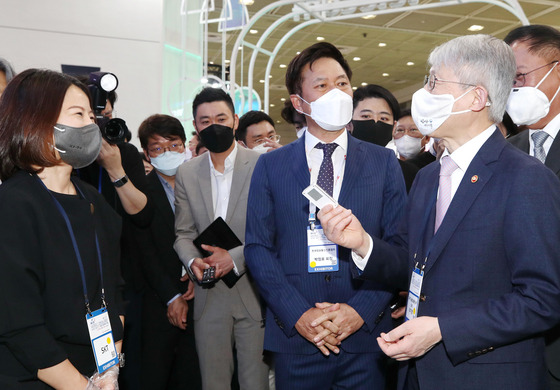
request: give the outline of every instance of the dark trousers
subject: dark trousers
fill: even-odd
[[[385,376],[386,356],[381,353],[348,353],[342,350],[338,355],[332,354],[326,358],[320,352],[310,355],[274,353],[276,384],[276,390],[294,390],[338,389],[369,390],[384,389],[385,383]]]
[[[187,330],[182,330],[170,324],[167,318],[167,308],[155,294],[147,291],[144,296],[144,302],[142,320],[142,358],[141,389],[152,390],[198,390],[202,389],[200,371],[194,336],[194,323],[192,316],[193,301],[189,302],[189,310],[187,316]]]

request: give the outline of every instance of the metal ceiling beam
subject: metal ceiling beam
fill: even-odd
[[[280,0],[263,8],[254,15],[244,27],[237,38],[232,53],[230,61],[230,94],[234,99],[237,87],[235,83],[237,59],[240,47],[244,46],[254,50],[251,55],[247,76],[249,93],[248,104],[250,108],[252,103],[253,77],[254,67],[258,53],[266,54],[269,58],[264,79],[264,112],[269,113],[269,82],[272,65],[277,54],[286,41],[298,31],[312,24],[358,18],[369,15],[379,15],[392,13],[405,12],[472,3],[484,3],[500,7],[511,13],[521,21],[524,26],[530,24],[523,10],[517,0],[443,0],[426,4],[419,4],[419,0],[350,0],[301,2],[300,0]],[[259,39],[256,45],[245,42],[245,38],[250,29],[260,18],[268,13],[286,5],[293,5],[292,11],[285,15],[269,26]],[[272,52],[263,49],[262,45],[270,35],[283,23],[289,20],[300,20],[303,15],[304,20],[282,37]]]

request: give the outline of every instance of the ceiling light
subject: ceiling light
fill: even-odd
[[[263,80],[259,80],[260,83],[264,83],[266,81]]]
[[[366,19],[366,20],[375,18],[377,16],[373,14],[368,15],[362,16],[362,19]]]
[[[277,120],[276,123],[281,123],[281,121],[279,120]]]
[[[377,45],[380,47],[385,47],[388,45],[385,43],[381,42]]]
[[[270,106],[271,107],[275,107],[275,104],[271,103]]]
[[[353,86],[355,87],[352,87],[353,90],[357,90],[357,87]]]
[[[319,35],[316,39],[318,40],[316,41],[321,41],[325,40],[325,38],[320,36]]]
[[[281,98],[280,100],[283,102],[287,101],[286,100],[286,98]]]
[[[249,6],[254,4],[254,0],[239,0],[239,4]]]
[[[383,73],[382,76],[384,77],[388,77],[389,75],[389,73]]]
[[[483,30],[484,28],[484,26],[478,25],[471,25],[468,29],[468,31],[474,32]]]
[[[230,63],[230,60],[226,59],[225,62],[226,63]]]
[[[258,30],[252,29],[248,31],[252,34],[257,34],[258,32]]]
[[[355,57],[354,56],[353,61],[359,61],[362,59],[359,57]]]
[[[298,55],[302,52],[299,51],[295,53],[297,54],[295,55]]]
[[[415,65],[415,63],[411,61],[410,61],[406,63],[407,66],[411,66]]]
[[[279,67],[281,68],[285,68],[288,66],[284,64],[280,64]]]
[[[208,63],[213,65],[214,63],[215,62],[211,61]]]
[[[366,86],[368,84],[366,82],[362,82],[361,84],[362,86]]]

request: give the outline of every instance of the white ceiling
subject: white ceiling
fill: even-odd
[[[441,3],[437,8],[379,15],[371,19],[357,18],[339,22],[318,23],[300,30],[287,40],[276,57],[272,69],[270,81],[270,101],[269,114],[277,122],[277,130],[282,136],[282,144],[295,139],[295,133],[281,118],[280,111],[283,106],[282,98],[289,99],[284,84],[285,68],[280,67],[281,63],[287,65],[297,52],[317,42],[318,36],[342,49],[353,71],[352,85],[356,87],[364,83],[379,84],[392,91],[400,102],[406,104],[415,90],[422,84],[426,69],[426,60],[429,53],[435,46],[455,37],[473,33],[467,29],[474,24],[485,27],[480,32],[502,38],[512,29],[521,25],[520,21],[512,14],[500,7],[482,2],[448,6],[441,0],[420,0],[420,4]],[[531,24],[545,24],[560,29],[560,0],[520,0],[519,3]],[[248,34],[245,40],[255,45],[268,26],[291,11],[292,5],[286,5],[260,18],[253,27],[258,33]],[[217,32],[217,23],[209,24],[208,61],[215,64],[222,64],[222,34]],[[280,39],[299,23],[291,20],[280,25],[267,39],[263,45],[264,49],[272,51]],[[263,83],[258,81],[264,79],[268,56],[259,55],[255,64],[253,88],[263,97]],[[246,86],[248,64],[252,51],[245,47],[242,60],[238,59],[236,83],[243,77]],[[226,58],[230,58],[239,31],[227,32],[226,45]],[[247,7],[250,17],[264,7],[275,2],[270,0],[255,0],[254,4]],[[216,0],[216,9],[214,17],[219,16],[222,1]],[[360,61],[354,61],[353,57],[360,57]],[[381,48],[378,43],[386,43]],[[407,65],[411,61],[415,65]]]

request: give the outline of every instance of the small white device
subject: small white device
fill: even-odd
[[[321,209],[327,205],[331,205],[335,208],[338,204],[328,193],[319,186],[317,184],[313,184],[304,189],[302,193],[307,199],[317,207]]]

